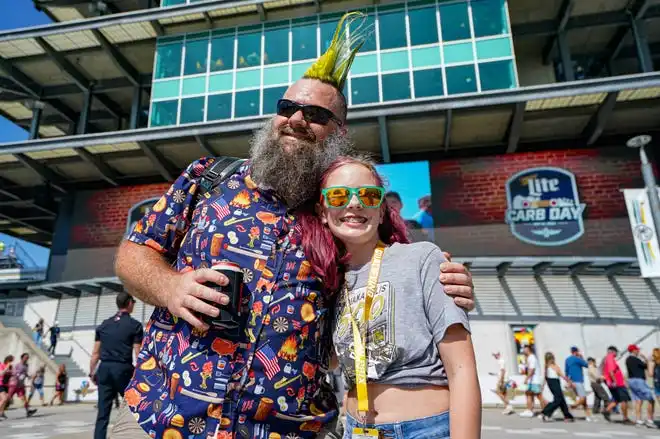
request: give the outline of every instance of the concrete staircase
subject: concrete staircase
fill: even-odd
[[[64,364],[66,368],[68,376],[71,378],[80,377],[85,377],[88,375],[83,371],[82,371],[71,357],[71,353],[65,355],[59,354],[55,356],[53,360],[57,365]],[[32,340],[32,330],[21,317],[9,316],[0,315],[0,324],[6,328],[13,328],[21,330]],[[47,333],[42,342],[41,350],[47,354],[47,346],[45,345],[48,336]],[[33,342],[32,343],[33,347],[35,350],[40,348]]]

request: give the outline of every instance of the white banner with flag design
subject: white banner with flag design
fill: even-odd
[[[657,233],[655,229],[651,213],[651,209],[646,189],[623,189],[626,204],[630,221],[638,259],[641,271],[642,277],[660,277],[660,250]]]

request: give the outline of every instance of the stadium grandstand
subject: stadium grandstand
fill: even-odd
[[[350,132],[358,148],[377,157],[409,223],[473,270],[478,306],[472,314],[474,337],[485,401],[490,402],[492,350],[507,352],[513,370],[522,342],[563,354],[576,344],[588,355],[602,356],[607,346],[639,343],[644,350],[660,345],[660,279],[642,277],[623,189],[643,188],[638,151],[626,147],[627,140],[642,133],[651,136],[646,150],[653,162],[660,161],[660,0],[236,0],[102,0],[33,0],[54,22],[49,25],[0,32],[0,114],[30,131],[29,141],[0,144],[0,226],[3,232],[52,249],[46,278],[22,284],[0,284],[0,310],[13,309],[0,318],[19,317],[27,333],[41,317],[49,327],[57,320],[63,333],[56,352],[77,366],[81,383],[87,373],[95,326],[113,313],[115,296],[123,287],[113,273],[114,249],[137,219],[144,215],[188,163],[202,156],[248,156],[251,133],[269,119],[283,93],[327,47],[339,17],[347,10],[363,10],[376,27],[357,57],[346,85]],[[138,303],[134,317],[146,322],[153,307]]]

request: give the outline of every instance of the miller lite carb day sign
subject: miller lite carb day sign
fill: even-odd
[[[520,240],[527,243],[540,246],[560,246],[573,242],[584,234],[584,227],[583,216],[585,205],[580,202],[574,174],[564,169],[553,167],[537,167],[524,170],[513,175],[506,181],[507,205],[506,220],[513,235]]]

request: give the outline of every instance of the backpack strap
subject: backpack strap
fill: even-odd
[[[200,178],[200,187],[202,192],[205,193],[211,192],[225,180],[235,173],[246,160],[233,157],[220,156],[222,157],[216,157],[215,162],[209,167],[205,169]]]

